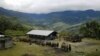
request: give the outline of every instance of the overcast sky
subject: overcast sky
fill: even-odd
[[[1,7],[11,10],[23,12],[32,13],[47,13],[59,11],[72,10],[88,10],[89,9],[100,10],[100,0],[0,0],[0,7]]]

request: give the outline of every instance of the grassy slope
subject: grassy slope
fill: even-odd
[[[78,56],[76,55],[83,56],[81,55],[88,56],[99,56],[100,54],[100,40],[87,39],[83,39],[83,41],[79,43],[71,43],[72,45],[72,52],[68,54],[70,55],[68,56]],[[93,54],[95,55],[90,55]],[[96,50],[97,48],[97,52]],[[72,55],[72,53],[73,53],[73,54]]]
[[[0,50],[0,56],[21,56],[23,54],[27,53],[31,53],[37,56],[45,56],[45,53],[46,55],[50,54],[48,55],[51,56],[53,55],[48,53],[49,54],[46,53],[45,52],[45,51],[47,52],[49,51],[46,51],[47,50],[46,47],[39,46],[34,44],[32,45],[27,44],[29,43],[18,42],[15,44],[17,45],[12,48],[5,50]],[[54,50],[50,51],[51,52]]]
[[[63,53],[58,51],[56,51],[53,49],[49,47],[45,47],[38,45],[34,44],[30,45],[27,43],[20,42],[16,42],[16,45],[12,48],[5,50],[0,50],[0,56],[21,56],[23,54],[27,53],[31,53],[37,56],[83,56],[81,55],[88,56],[99,56],[100,54],[100,41],[96,40],[88,39],[90,40],[84,39],[82,43],[71,43],[72,45],[72,51],[67,53]],[[88,42],[90,44],[87,45]],[[98,49],[98,51],[95,50]],[[85,42],[86,44],[84,44]]]

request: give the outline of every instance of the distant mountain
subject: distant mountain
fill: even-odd
[[[42,25],[40,24],[45,25],[47,25],[56,23],[61,22],[68,24],[76,24],[89,20],[95,19],[100,20],[100,11],[89,10],[83,11],[69,11],[55,12],[50,13],[46,14],[36,14],[24,13],[15,11],[9,10],[2,8],[0,8],[0,14],[3,15],[16,17],[21,18],[19,19],[23,21],[27,21],[27,22],[32,24],[35,23],[38,25]]]

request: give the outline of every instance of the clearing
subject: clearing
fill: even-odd
[[[0,50],[0,56],[22,56],[24,54],[29,53],[34,55],[35,56],[99,56],[100,54],[100,40],[88,39],[83,39],[83,41],[81,42],[76,43],[68,42],[66,43],[70,43],[72,47],[72,51],[70,52],[65,52],[59,51],[53,48],[46,46],[37,45],[33,43],[32,45],[29,45],[29,43],[21,42],[15,42],[16,45],[13,47],[9,49],[4,50]]]

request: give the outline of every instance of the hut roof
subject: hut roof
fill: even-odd
[[[8,40],[12,39],[12,38],[4,35],[0,35],[0,41],[3,40]]]
[[[0,37],[4,37],[4,35],[0,35]]]
[[[54,32],[55,31],[45,30],[32,30],[30,31],[26,34],[32,35],[36,35],[47,36]]]

